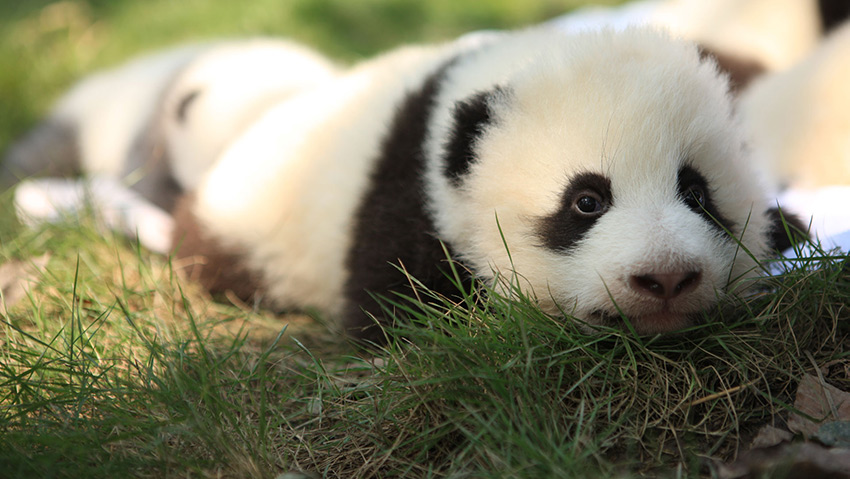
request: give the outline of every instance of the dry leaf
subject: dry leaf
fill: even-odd
[[[827,448],[812,442],[785,444],[776,447],[755,449],[742,454],[740,458],[731,464],[724,464],[717,466],[717,477],[724,479],[743,479],[765,477],[812,478],[839,479],[850,479],[850,449],[838,448]]]
[[[751,447],[754,448],[763,448],[775,446],[783,442],[787,442],[793,439],[793,434],[787,430],[768,425],[766,425],[761,428],[756,436],[753,440]]]
[[[799,383],[794,406],[804,415],[792,413],[788,421],[788,427],[792,432],[801,433],[808,437],[815,435],[824,422],[843,421],[850,420],[850,395],[828,384],[822,383],[816,376],[805,375]],[[815,421],[809,419],[803,415],[813,417]]]

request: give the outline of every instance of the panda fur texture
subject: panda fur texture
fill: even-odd
[[[207,47],[203,45],[190,45],[135,59],[115,69],[100,72],[85,78],[61,98],[44,121],[23,138],[10,147],[0,167],[0,187],[10,187],[20,180],[34,175],[57,176],[68,176],[81,173],[113,175],[119,174],[137,136],[147,125],[156,108],[161,93],[172,76]]]
[[[498,287],[508,278],[534,297],[545,312],[569,314],[590,324],[621,324],[621,311],[639,333],[664,332],[688,326],[742,279],[757,274],[756,260],[770,253],[777,215],[769,210],[761,178],[751,162],[733,112],[727,80],[695,46],[647,28],[566,35],[542,28],[487,36],[481,45],[456,44],[405,48],[388,53],[274,106],[229,146],[193,194],[181,201],[176,213],[175,249],[179,258],[197,258],[192,274],[213,290],[232,290],[282,309],[314,308],[339,319],[353,337],[379,341],[382,333],[369,316],[383,317],[375,297],[410,292],[399,266],[432,289],[447,295],[457,291],[443,273],[447,268],[442,241],[452,257],[479,278]]]
[[[764,76],[751,84],[741,97],[739,109],[753,146],[758,153],[757,158],[765,163],[765,169],[770,172],[776,185],[807,189],[839,184],[850,185],[850,22],[846,22],[835,30],[809,56],[789,70]]]
[[[337,69],[328,60],[307,48],[289,41],[269,38],[254,38],[184,46],[140,58],[88,77],[75,86],[59,100],[47,119],[9,149],[0,171],[0,187],[9,187],[21,179],[33,176],[69,176],[80,173],[123,180],[146,199],[170,212],[178,196],[188,190],[193,190],[227,144],[268,106],[333,77]]]
[[[205,52],[180,72],[165,93],[160,117],[156,123],[163,132],[164,148],[174,160],[171,164],[173,175],[182,188],[190,191],[197,188],[203,175],[212,165],[229,142],[271,105],[333,78],[338,70],[331,62],[310,49],[288,41],[268,39],[229,42]]]
[[[816,45],[823,33],[822,16],[817,0],[667,0],[659,5],[658,19],[677,34],[696,41],[713,51],[725,52],[755,62],[769,71],[781,70],[795,63]]]
[[[850,17],[850,2],[842,0],[666,0],[659,2],[648,2],[656,8],[649,20],[652,24],[662,25],[679,35],[697,42],[713,52],[720,52],[757,65],[767,71],[782,71],[797,63],[819,44],[822,39]]]

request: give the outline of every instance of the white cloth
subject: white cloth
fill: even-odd
[[[792,189],[785,192],[776,200],[783,210],[797,215],[809,228],[809,232],[816,247],[809,245],[793,247],[781,253],[786,261],[772,264],[769,269],[774,275],[799,265],[812,267],[812,262],[809,258],[827,253],[834,255],[850,253],[850,186],[829,186],[812,190]]]

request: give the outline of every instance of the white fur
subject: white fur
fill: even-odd
[[[664,28],[682,37],[696,42],[711,49],[745,59],[757,61],[768,70],[781,70],[795,63],[819,42],[821,29],[817,0],[643,0],[629,2],[616,7],[591,6],[582,8],[551,21],[549,25],[566,31],[595,30],[605,27],[622,30],[630,25],[651,25]]]
[[[754,263],[734,245],[717,238],[706,223],[676,199],[676,173],[684,157],[709,179],[720,212],[740,226],[748,225],[742,241],[755,256],[763,255],[764,205],[758,177],[749,165],[732,117],[724,83],[719,80],[712,64],[700,64],[695,48],[636,29],[614,36],[609,33],[589,34],[561,39],[525,37],[528,42],[548,45],[544,53],[530,54],[530,45],[488,57],[483,55],[458,68],[451,78],[490,78],[490,83],[511,85],[513,95],[504,110],[497,113],[496,126],[486,132],[479,146],[481,155],[462,191],[454,192],[438,174],[440,139],[448,133],[447,116],[440,119],[429,146],[432,167],[429,176],[434,213],[442,237],[456,247],[479,274],[488,277],[491,269],[509,278],[514,270],[525,289],[534,292],[545,309],[556,313],[558,307],[588,320],[594,310],[616,315],[610,296],[626,314],[633,316],[657,312],[660,302],[637,295],[628,285],[629,275],[697,269],[703,271],[703,281],[696,292],[669,306],[673,312],[692,313],[714,302],[729,280],[754,268]],[[535,244],[535,219],[554,212],[571,174],[594,171],[612,178],[615,206],[603,216],[575,252],[567,255],[543,250]],[[447,110],[452,101],[482,86],[452,82],[458,89],[444,92],[438,112]],[[495,63],[522,66],[505,78],[493,70]]]
[[[780,70],[791,66],[808,53],[819,41],[821,34],[820,19],[816,0],[670,0],[659,7],[658,20],[678,34],[719,51],[733,53],[742,57],[758,60],[769,70]]]
[[[87,77],[62,96],[50,116],[75,127],[83,172],[117,178],[126,172],[134,143],[149,129],[154,129],[151,134],[162,134],[175,178],[184,188],[195,189],[201,177],[229,142],[268,107],[304,89],[327,80],[335,74],[335,67],[327,60],[307,48],[285,40],[257,38],[184,46],[149,55]],[[178,104],[186,94],[196,90],[201,93],[189,109],[185,124],[175,121]]]
[[[183,69],[168,90],[162,111],[161,126],[164,130],[166,146],[173,161],[172,172],[181,186],[191,190],[197,188],[201,178],[229,142],[269,107],[305,89],[332,78],[336,69],[329,61],[307,48],[287,41],[268,39],[255,39],[226,43],[204,52]],[[176,113],[184,97],[196,91],[198,96],[191,104],[184,121],[178,121]]]
[[[87,77],[70,90],[59,102],[51,114],[52,117],[76,126],[83,170],[89,173],[116,176],[121,174],[130,150],[140,131],[148,125],[157,108],[164,90],[176,73],[209,45],[190,45],[140,58],[114,68]]]
[[[146,201],[114,178],[110,176],[100,176],[87,179],[46,178],[25,180],[15,189],[14,201],[19,220],[29,225],[58,221],[80,215],[86,207],[93,207],[99,214],[99,218],[111,229],[120,230],[129,237],[138,239],[142,245],[154,252],[167,254],[171,248],[174,220],[169,214]]]
[[[741,100],[740,110],[762,160],[766,163],[766,170],[776,173],[775,182],[796,187],[809,188],[840,184],[850,184],[850,22],[834,32],[810,56],[788,71],[764,77],[752,85],[744,94]]]
[[[751,273],[755,263],[732,241],[725,240],[677,198],[676,174],[685,160],[707,177],[720,214],[736,223],[734,234],[755,257],[764,256],[765,206],[758,178],[747,160],[723,82],[712,63],[701,63],[695,46],[671,41],[663,35],[646,30],[566,36],[543,28],[489,37],[479,49],[452,65],[438,97],[426,145],[428,194],[438,231],[482,279],[519,278],[520,287],[536,296],[546,311],[561,309],[593,322],[597,312],[617,313],[611,299],[646,332],[684,326],[684,317],[713,303],[732,278]],[[250,265],[263,271],[271,299],[282,307],[318,307],[333,315],[341,310],[353,216],[364,192],[384,134],[404,93],[461,47],[407,48],[371,61],[328,83],[278,104],[229,148],[199,188],[195,212],[203,225],[227,244],[248,251]],[[533,220],[554,212],[571,174],[588,171],[603,174],[612,179],[615,203],[571,254],[540,248]],[[440,153],[450,132],[450,113],[455,101],[496,85],[507,87],[511,94],[496,105],[496,122],[480,139],[477,159],[459,191],[442,179]],[[704,278],[695,292],[665,303],[638,295],[628,285],[628,276],[699,269]]]
[[[366,63],[337,79],[280,104],[265,115],[227,150],[205,180],[198,192],[195,212],[201,222],[227,242],[248,251],[248,265],[263,271],[271,298],[281,307],[316,307],[335,315],[342,307],[342,287],[346,279],[345,257],[351,243],[352,217],[368,184],[368,177],[390,119],[403,95],[453,49],[409,47]]]

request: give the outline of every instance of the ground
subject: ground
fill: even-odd
[[[617,329],[587,335],[571,322],[541,314],[528,300],[472,290],[459,305],[422,291],[416,301],[396,300],[415,322],[399,326],[398,338],[384,349],[368,351],[350,346],[324,319],[307,314],[279,316],[228,297],[211,298],[182,274],[182,266],[103,229],[95,216],[28,231],[16,223],[7,192],[0,204],[0,318],[0,471],[7,477],[273,477],[285,473],[335,477],[594,477],[652,472],[679,477],[707,475],[715,462],[732,461],[766,423],[785,428],[801,379],[814,377],[841,390],[850,390],[847,344],[850,277],[843,255],[809,263],[783,277],[763,280],[753,295],[728,301],[707,315],[707,323],[675,335],[642,338]],[[0,150],[34,124],[65,87],[85,73],[155,47],[212,37],[266,34],[286,35],[315,46],[345,63],[399,43],[447,38],[473,29],[510,27],[542,20],[580,3],[567,1],[494,2],[370,0],[218,1],[120,1],[6,2],[0,3]]]

